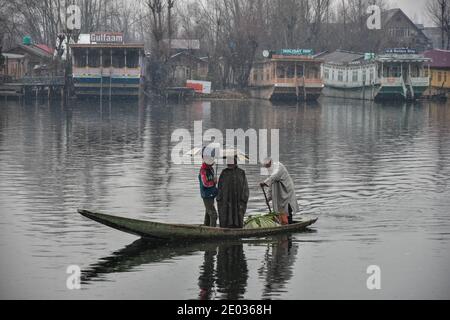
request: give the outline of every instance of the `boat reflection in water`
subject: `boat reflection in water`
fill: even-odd
[[[276,296],[276,292],[280,292],[293,275],[292,267],[295,261],[298,249],[298,243],[293,241],[290,235],[274,237],[262,239],[242,240],[202,243],[161,243],[140,239],[85,269],[82,273],[82,283],[87,284],[104,279],[107,274],[132,271],[139,266],[171,260],[181,256],[190,255],[200,252],[204,252],[204,257],[198,280],[199,292],[197,298],[201,300],[218,299],[238,299],[243,298],[246,292],[249,275],[249,268],[245,254],[245,250],[254,246],[266,246],[266,253],[261,257],[263,261],[257,271],[258,277],[265,281],[262,298],[266,298]]]

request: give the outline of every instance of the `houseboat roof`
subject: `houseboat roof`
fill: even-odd
[[[429,62],[432,60],[431,59],[419,54],[382,54],[377,56],[375,60],[381,62]]]
[[[19,54],[7,53],[2,53],[2,57],[3,56],[9,59],[22,59],[26,56],[24,55]]]
[[[333,52],[328,52],[321,54],[320,58],[322,58],[323,59],[325,63],[341,64],[345,64],[357,61],[363,60],[365,56],[364,53],[355,52],[343,50],[337,49],[339,50],[337,50]]]
[[[128,43],[124,44],[120,43],[105,43],[103,44],[70,44],[71,49],[72,48],[133,48],[144,49],[144,44],[142,43]]]
[[[6,53],[9,53],[20,54],[24,53],[46,59],[52,59],[53,56],[50,53],[38,46],[33,44],[27,45],[20,44],[6,51]]]
[[[434,49],[432,50],[426,51],[424,54],[425,57],[433,59],[432,60],[431,64],[430,62],[430,67],[433,68],[450,68],[450,50]]]

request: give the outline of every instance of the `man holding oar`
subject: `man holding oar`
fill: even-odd
[[[292,215],[300,210],[299,209],[296,197],[294,184],[292,179],[284,165],[279,162],[275,162],[270,158],[265,158],[261,165],[268,170],[269,176],[265,181],[260,184],[262,188],[269,187],[268,200],[272,200],[274,212],[279,214],[279,217],[282,224],[290,224],[293,222]]]

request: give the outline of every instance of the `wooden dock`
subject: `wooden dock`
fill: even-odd
[[[166,100],[172,100],[181,101],[194,98],[195,94],[195,90],[193,88],[183,87],[168,87],[170,88],[166,88],[164,92]]]
[[[0,85],[0,96],[5,97],[22,97],[24,93],[23,90],[23,85],[19,83],[5,83]]]
[[[54,97],[64,96],[65,82],[65,76],[44,76],[42,77],[25,77],[16,82],[12,82],[0,84],[0,96],[7,98],[10,97],[15,97],[36,98],[44,96],[47,96],[48,100]]]

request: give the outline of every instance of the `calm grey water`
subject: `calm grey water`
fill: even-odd
[[[136,102],[115,102],[111,103],[75,102],[68,107],[44,104],[21,105],[16,102],[0,102],[0,298],[113,299],[218,299],[226,298],[270,299],[354,298],[371,299],[450,298],[450,104],[422,102],[415,104],[380,104],[322,99],[318,104],[276,105],[263,101],[231,101],[195,102],[184,105],[140,105]],[[86,219],[75,212],[80,207],[123,216],[167,222],[200,223],[203,218],[203,205],[198,192],[197,166],[171,164],[171,133],[180,127],[193,131],[194,120],[203,120],[203,128],[280,129],[280,157],[293,176],[303,214],[319,215],[319,221],[310,232],[296,234],[289,237],[197,244],[182,243],[166,246],[138,241],[136,237],[119,232]],[[257,183],[261,179],[258,167],[246,165],[251,191],[249,212],[265,211],[265,204]],[[68,265],[79,265],[83,271],[82,290],[68,290],[66,285]],[[368,290],[366,270],[371,264],[381,267],[381,290]]]

